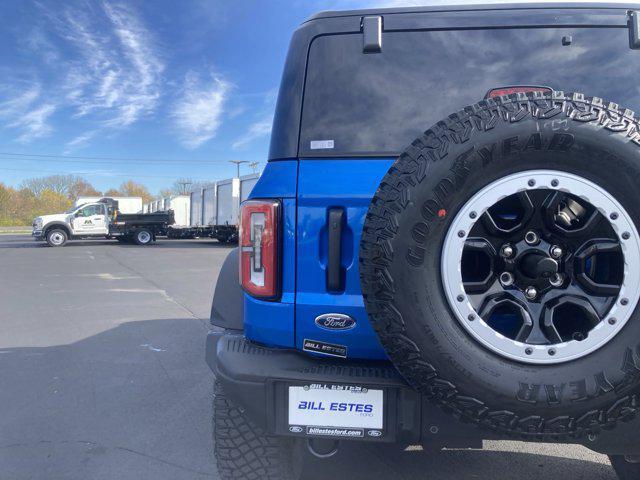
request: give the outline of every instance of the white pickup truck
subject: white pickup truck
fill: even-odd
[[[173,212],[161,212],[148,214],[134,213],[121,213],[118,208],[118,201],[111,198],[103,198],[97,201],[76,206],[64,213],[36,217],[33,222],[32,236],[37,240],[45,240],[51,247],[63,246],[71,239],[94,238],[114,238],[125,242],[132,241],[140,245],[146,245],[155,240],[156,235],[165,235],[167,226],[173,223]]]
[[[105,203],[91,203],[74,207],[64,213],[40,216],[35,218],[33,222],[33,230],[32,234],[36,240],[45,240],[51,246],[62,246],[70,239],[76,238],[99,237],[103,238],[108,237],[109,224],[108,217],[108,205]]]

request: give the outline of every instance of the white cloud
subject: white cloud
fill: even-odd
[[[79,135],[75,137],[70,141],[66,143],[65,148],[64,154],[67,154],[79,149],[88,145],[92,139],[96,136],[97,132],[95,131],[89,131]]]
[[[39,84],[34,84],[21,93],[18,93],[14,98],[0,103],[0,116],[5,122],[5,127],[15,129],[19,132],[16,140],[22,143],[28,143],[35,139],[49,135],[54,130],[49,122],[49,117],[56,111],[56,105],[51,102],[42,100],[40,93],[41,88]]]
[[[255,140],[265,137],[271,133],[273,119],[273,115],[269,115],[269,116],[250,125],[247,131],[244,135],[233,142],[232,147],[234,149],[240,149],[248,145]]]
[[[228,96],[233,86],[221,77],[214,74],[208,81],[202,81],[195,73],[191,72],[186,75],[182,96],[174,106],[172,116],[181,141],[186,148],[193,149],[197,148],[214,137],[221,124],[224,111]]]
[[[154,111],[161,94],[161,76],[164,66],[154,47],[152,36],[129,6],[104,3],[100,16],[83,14],[77,10],[68,10],[59,16],[53,16],[57,31],[75,49],[76,57],[68,62],[68,72],[65,84],[66,99],[76,110],[76,117],[94,116],[105,127],[127,127]]]

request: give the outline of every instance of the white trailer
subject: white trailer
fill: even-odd
[[[180,195],[163,198],[149,203],[147,207],[149,212],[157,212],[173,210],[175,217],[175,224],[168,229],[168,237],[173,238],[180,238],[184,239],[200,237],[208,237],[215,238],[222,242],[236,241],[238,234],[238,226],[241,202],[246,200],[260,177],[259,173],[222,180],[193,191],[188,195]]]
[[[203,225],[202,217],[203,195],[203,189],[198,189],[190,193],[190,221],[189,225],[192,227],[199,227]]]
[[[162,210],[165,211],[172,210],[174,213],[176,227],[186,227],[190,226],[190,195],[175,195],[177,196],[166,197],[161,200],[162,204]]]
[[[207,225],[211,226],[216,224],[216,217],[217,195],[217,184],[214,184],[204,189],[203,193],[203,197],[202,218],[203,225]]]
[[[251,192],[257,183],[260,177],[258,174],[250,174],[252,175],[247,175],[240,178],[240,203],[241,203],[248,199]]]
[[[85,204],[96,203],[105,198],[118,202],[118,210],[122,213],[138,213],[142,212],[143,206],[142,197],[111,197],[83,196],[78,198],[75,202],[75,207]]]
[[[191,193],[190,198],[191,203],[190,208],[191,215],[190,226],[196,232],[194,236],[209,236],[223,242],[237,240],[240,206],[241,202],[247,199],[260,176],[259,174],[251,174],[242,177],[222,180]]]

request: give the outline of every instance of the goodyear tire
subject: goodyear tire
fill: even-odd
[[[541,183],[561,196],[564,180],[592,185],[593,191],[610,192],[605,202],[616,200],[621,211],[610,210],[596,223],[599,229],[611,225],[612,243],[619,242],[614,255],[632,255],[637,262],[640,203],[637,196],[640,171],[640,127],[632,112],[597,98],[554,91],[553,95],[521,94],[486,100],[447,117],[414,141],[393,164],[376,191],[365,220],[360,247],[360,277],[367,313],[388,355],[409,383],[458,419],[524,438],[577,439],[635,418],[640,400],[640,319],[637,311],[638,287],[624,284],[635,275],[629,268],[617,274],[629,298],[614,298],[611,309],[625,308],[619,319],[605,315],[597,324],[585,302],[584,318],[568,340],[562,335],[557,348],[521,335],[531,324],[522,321],[529,306],[523,292],[535,299],[536,289],[514,292],[522,266],[532,264],[538,280],[551,283],[547,266],[563,269],[565,264],[537,253],[514,268],[515,278],[490,278],[489,283],[519,298],[508,307],[526,312],[515,316],[519,330],[509,333],[502,332],[481,341],[488,324],[495,321],[493,312],[488,319],[477,314],[459,315],[472,302],[464,275],[465,262],[444,262],[445,256],[466,254],[471,230],[454,228],[458,224],[479,225],[486,212],[467,209],[482,195],[499,196],[503,181],[522,181],[517,191],[539,188]],[[562,330],[555,323],[555,314],[574,323],[570,308],[562,310],[554,303],[553,317],[540,328]],[[604,212],[598,204],[574,224],[571,216],[566,230],[587,228],[587,219]],[[464,290],[451,296],[449,278],[461,274]],[[565,209],[544,213],[555,222],[565,221]],[[608,329],[615,329],[616,335],[601,344],[593,343]],[[504,215],[500,222],[515,222],[529,210],[521,209],[522,213]],[[529,244],[524,241],[501,253],[515,256],[518,248],[527,250]],[[493,250],[490,265],[507,265],[507,261]],[[558,287],[559,292],[574,282],[563,277],[567,283]],[[521,350],[500,350],[502,343]],[[622,230],[616,230],[616,222],[625,222]]]
[[[299,444],[290,440],[268,435],[247,418],[243,409],[233,403],[226,395],[220,383],[216,381],[214,385],[213,420],[213,430],[214,452],[218,473],[222,480],[296,480],[300,478],[302,469],[302,452],[298,450]]]
[[[68,234],[64,229],[60,228],[53,228],[48,230],[46,234],[46,241],[49,246],[54,247],[59,247],[63,246],[67,243],[68,239]]]

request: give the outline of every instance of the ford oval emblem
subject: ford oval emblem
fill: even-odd
[[[290,426],[289,429],[290,432],[295,433],[299,433],[303,432],[303,428],[299,426]]]
[[[349,330],[355,327],[356,321],[351,317],[347,315],[338,313],[329,313],[318,316],[315,320],[317,326],[326,330],[339,331]]]

